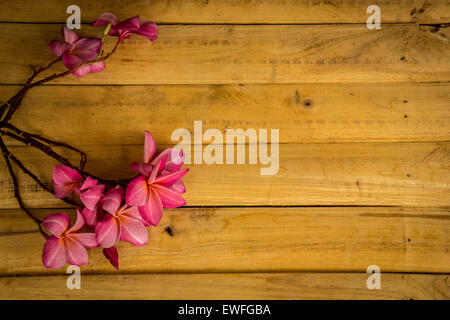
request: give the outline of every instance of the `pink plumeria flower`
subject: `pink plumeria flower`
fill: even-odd
[[[52,182],[54,191],[57,198],[63,198],[67,196],[73,192],[77,195],[79,195],[82,184],[83,178],[80,173],[76,170],[66,166],[55,165],[53,168],[53,173]]]
[[[179,170],[174,172],[170,172],[165,174],[160,174],[165,166],[167,157],[163,157],[159,162],[152,170],[149,177],[141,175],[133,179],[129,184],[126,191],[126,204],[139,207],[139,212],[147,225],[157,226],[162,218],[163,208],[174,208],[182,206],[187,203],[180,193],[170,188],[179,181],[188,171],[188,169]]]
[[[74,69],[83,63],[92,61],[98,57],[102,46],[101,38],[80,38],[78,34],[64,26],[62,28],[62,33],[64,37],[64,40],[54,40],[49,44],[49,48],[58,56],[62,56],[64,65],[70,70]],[[89,72],[98,72],[104,69],[104,64],[96,64],[94,71],[90,68]],[[82,75],[81,71],[78,76]],[[87,73],[85,70],[83,74]]]
[[[144,176],[149,177],[153,167],[157,165],[163,158],[166,158],[166,161],[161,173],[164,174],[177,171],[183,166],[184,160],[184,154],[181,150],[174,148],[170,148],[165,150],[155,157],[157,148],[156,143],[152,135],[145,129],[144,153],[143,162],[134,162],[130,165],[131,169]],[[173,184],[170,188],[178,193],[183,194],[186,190],[184,183],[180,180]]]
[[[66,213],[57,213],[49,215],[43,220],[42,225],[45,229],[49,231],[52,235],[46,242],[43,250],[42,261],[45,268],[56,269],[63,267],[67,261],[71,264],[79,266],[88,263],[88,254],[85,248],[94,248],[98,246],[94,233],[77,233],[84,227],[84,219],[77,208],[77,219],[74,225],[69,229],[70,220]]]
[[[102,14],[93,24],[93,26],[106,26],[110,24],[112,25],[108,33],[111,36],[118,36],[120,39],[120,41],[124,39],[129,38],[132,33],[144,36],[145,37],[152,41],[157,39],[158,30],[156,24],[150,21],[140,21],[140,16],[135,16],[124,21],[120,22],[116,16],[111,13],[106,12]]]
[[[102,208],[107,212],[102,220],[98,222],[95,229],[97,242],[104,248],[108,248],[112,247],[120,240],[128,242],[136,246],[146,245],[148,241],[148,234],[137,207],[131,207],[125,204],[121,206],[123,198],[123,190],[120,188],[115,188],[110,190],[102,197],[103,204]]]

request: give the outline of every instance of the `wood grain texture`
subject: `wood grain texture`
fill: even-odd
[[[140,86],[68,86],[44,87],[30,91],[13,121],[19,127],[58,140],[73,144],[96,145],[125,145],[141,143],[142,137],[136,133],[149,129],[160,144],[171,144],[171,133],[178,128],[193,130],[194,121],[202,121],[203,129],[215,128],[221,130],[243,128],[275,128],[280,130],[279,143],[367,142],[420,141],[450,141],[450,118],[449,109],[450,85],[432,83],[379,85],[361,84],[250,85],[162,85]],[[0,86],[0,96],[5,99],[19,90],[19,86]],[[58,130],[54,129],[53,123],[58,123]]]
[[[59,80],[54,83],[77,84],[197,84],[252,83],[310,83],[401,82],[445,82],[450,80],[450,64],[449,28],[440,28],[437,32],[435,27],[410,24],[398,24],[385,25],[379,30],[368,30],[366,25],[348,25],[203,25],[165,25],[160,27],[160,38],[153,43],[141,37],[133,37],[124,42],[114,57],[109,60],[105,71],[79,79],[71,76]],[[46,47],[51,39],[60,38],[59,25],[38,24],[0,24],[0,35],[3,40],[0,45],[0,67],[2,71],[1,84],[21,84],[30,72],[28,64],[45,64],[54,59],[53,53]],[[98,36],[103,31],[87,26],[82,29],[81,35]],[[65,70],[61,64],[59,71]],[[108,40],[107,47],[113,44]]]
[[[255,23],[352,23],[365,23],[370,15],[365,12],[370,5],[376,4],[381,8],[381,23],[409,22],[432,23],[448,22],[450,18],[447,0],[399,0],[395,1],[383,0],[372,1],[366,0],[325,1],[321,0],[261,0],[257,1],[235,0],[186,0],[180,1],[158,0],[129,0],[99,1],[79,0],[75,1],[65,0],[17,0],[10,2],[0,2],[1,21],[22,22],[65,22],[68,17],[65,10],[69,5],[76,4],[80,7],[82,20],[89,23],[95,20],[102,12],[111,12],[120,15],[121,20],[138,14],[144,19],[149,19],[161,23]]]
[[[160,225],[155,228],[149,228],[149,242],[147,246],[135,247],[123,242],[119,244],[121,272],[145,273],[152,272],[202,272],[311,271],[366,272],[367,267],[374,264],[379,266],[382,272],[427,272],[450,273],[449,236],[450,210],[441,208],[322,207],[318,208],[184,208],[166,211]],[[24,213],[17,210],[1,210],[0,215],[0,274],[33,274],[37,275],[64,274],[64,270],[47,270],[42,267],[40,255],[44,242],[35,225]],[[83,273],[116,273],[103,256],[101,248],[89,250],[89,264],[81,268]],[[59,209],[39,211],[40,218]]]
[[[450,162],[449,142],[441,143],[358,143],[326,144],[281,144],[280,148],[278,173],[274,175],[260,175],[260,169],[268,166],[259,164],[209,165],[187,165],[192,170],[183,178],[187,187],[186,200],[190,206],[265,205],[404,205],[427,206],[450,206],[448,166]],[[135,174],[129,168],[129,164],[142,158],[143,146],[87,146],[82,148],[88,155],[87,169],[97,175],[110,178],[130,178]],[[24,147],[10,147],[12,152],[45,181],[50,182],[53,163],[35,149]],[[22,193],[27,205],[35,208],[64,206],[64,203],[41,190],[30,178],[19,175]],[[13,187],[6,170],[0,170],[0,199],[3,208],[18,208],[16,201],[13,197]],[[142,137],[140,131],[137,136]]]
[[[215,299],[233,300],[248,299],[364,299],[449,299],[449,280],[448,275],[400,274],[383,273],[381,276],[382,286],[381,290],[368,290],[366,286],[368,274],[330,273],[264,273],[244,274],[235,273],[231,274],[142,274],[81,276],[81,290],[70,290],[66,288],[67,276],[31,277],[12,277],[0,278],[0,299],[7,299],[129,299],[200,299],[204,300]]]

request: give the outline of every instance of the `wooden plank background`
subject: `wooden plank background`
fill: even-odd
[[[166,211],[160,226],[149,229],[149,246],[136,248],[126,244],[119,245],[121,272],[117,272],[104,259],[100,249],[90,250],[90,263],[82,268],[82,290],[67,290],[65,270],[44,270],[39,259],[44,241],[31,220],[19,211],[5,165],[0,168],[0,298],[9,299],[327,299],[449,299],[450,198],[449,194],[450,132],[450,64],[449,35],[450,9],[448,1],[384,0],[315,1],[310,0],[212,1],[88,1],[0,1],[0,101],[6,101],[30,73],[28,64],[43,65],[54,57],[47,47],[49,40],[59,37],[60,25],[67,19],[66,8],[73,3],[81,6],[83,35],[102,33],[88,25],[103,11],[115,12],[121,19],[138,14],[159,24],[159,39],[153,43],[135,36],[125,42],[103,72],[81,78],[70,77],[31,91],[12,120],[18,127],[81,147],[88,154],[88,170],[104,176],[129,177],[128,163],[141,158],[144,128],[150,130],[162,148],[178,143],[171,140],[171,133],[179,127],[193,131],[194,120],[202,121],[203,129],[280,129],[279,170],[275,176],[260,176],[261,165],[187,165],[192,170],[186,177],[188,207]],[[58,211],[74,212],[67,205],[48,195],[25,176],[19,175],[24,202],[39,216]],[[12,152],[48,183],[53,163],[37,151],[6,139]],[[372,4],[381,6],[382,29],[368,31],[366,8]],[[366,268],[375,263],[382,271],[382,290],[368,290]]]

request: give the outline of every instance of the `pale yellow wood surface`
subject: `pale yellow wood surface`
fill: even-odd
[[[121,271],[138,273],[157,272],[214,272],[241,271],[251,272],[260,271],[320,271],[365,272],[369,265],[378,265],[382,272],[429,272],[450,273],[449,235],[450,209],[416,208],[352,208],[320,207],[314,208],[183,208],[176,210],[166,210],[160,225],[155,228],[149,228],[149,245],[141,247],[134,247],[126,243],[119,244],[120,262]],[[64,274],[64,269],[55,271],[42,269],[40,257],[44,241],[33,222],[19,210],[2,210],[0,216],[0,274]],[[116,273],[115,269],[104,259],[101,249],[90,249],[90,263],[81,268],[82,273]],[[40,217],[59,209],[41,211]]]
[[[357,84],[253,85],[162,85],[140,86],[68,86],[44,87],[31,91],[14,117],[14,123],[21,128],[58,140],[73,144],[94,145],[133,145],[142,143],[142,136],[136,133],[149,129],[160,144],[171,144],[171,133],[180,127],[193,131],[194,121],[202,121],[203,130],[214,128],[221,130],[243,128],[276,128],[280,130],[279,143],[343,142],[438,141],[450,141],[450,116],[449,109],[450,87],[446,84],[431,84],[421,83],[383,85]],[[0,86],[0,97],[12,96],[20,87],[15,86]],[[57,131],[52,124],[58,124]]]
[[[235,0],[186,0],[180,1],[158,0],[117,0],[113,1],[69,0],[50,1],[46,0],[17,0],[0,2],[0,21],[37,22],[64,22],[70,16],[66,12],[66,8],[74,3],[80,7],[82,21],[89,23],[95,20],[102,12],[113,12],[122,19],[139,14],[144,19],[149,19],[161,23],[263,23],[365,23],[370,15],[366,13],[367,7],[374,4],[380,6],[382,23],[406,22],[431,23],[450,22],[450,13],[447,0],[398,0],[394,1],[384,0],[346,0],[342,1],[308,0],[261,0],[257,1]]]
[[[95,75],[89,75],[79,79],[73,76],[60,79],[55,83],[90,84],[189,84],[234,83],[291,83],[424,82],[447,82],[450,78],[450,69],[445,67],[450,63],[449,28],[442,28],[435,32],[435,27],[410,24],[386,24],[379,30],[368,30],[366,25],[343,25],[168,25],[160,26],[160,39],[152,43],[146,39],[135,37],[129,39],[117,50],[117,55],[108,60],[106,70]],[[21,84],[30,72],[28,64],[46,64],[56,57],[47,47],[49,40],[61,37],[59,27],[53,24],[17,24],[5,23],[0,25],[0,69],[2,73],[0,84]],[[81,35],[102,35],[102,28],[93,33],[94,27],[87,26],[81,30]],[[60,72],[65,68],[61,65]]]
[[[194,164],[186,166],[192,170],[183,178],[187,186],[186,200],[190,206],[263,205],[404,205],[427,206],[450,206],[448,166],[450,162],[449,144],[445,142],[433,143],[421,142],[419,143],[352,143],[330,144],[280,144],[278,173],[274,175],[260,175],[260,169],[268,166],[259,164],[223,165]],[[87,169],[97,175],[112,179],[133,177],[135,173],[129,169],[129,164],[142,158],[143,148],[140,144],[133,146],[89,146],[83,147],[88,156]],[[23,196],[27,205],[31,207],[58,207],[67,205],[39,188],[30,178],[20,173],[19,177]],[[41,152],[29,147],[11,147],[11,151],[45,181],[50,182],[53,162],[42,156]],[[12,183],[6,170],[1,170],[0,175],[0,200],[4,208],[18,208],[14,198]],[[141,132],[135,133],[143,140]],[[78,161],[74,155],[73,162]]]
[[[368,274],[358,273],[234,273],[230,274],[140,274],[81,276],[81,290],[69,290],[66,286],[67,277],[61,276],[43,277],[39,276],[27,277],[10,277],[0,278],[0,299],[186,299],[188,289],[190,299],[286,299],[384,299],[449,299],[449,280],[447,275],[401,274],[382,273],[381,278],[382,288],[378,290],[368,290],[366,284]]]

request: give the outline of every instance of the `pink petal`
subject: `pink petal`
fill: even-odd
[[[83,216],[85,220],[86,225],[90,227],[90,228],[94,228],[98,221],[99,221],[101,212],[100,211],[98,205],[93,209],[95,210],[89,210],[88,208],[84,208],[82,211]]]
[[[75,184],[62,185],[58,185],[53,181],[52,180],[54,192],[56,198],[64,198],[68,196],[74,189]]]
[[[84,217],[79,209],[79,208],[76,209],[77,215],[76,221],[74,224],[71,228],[66,231],[66,234],[74,232],[77,232],[82,229],[85,223]]]
[[[73,71],[73,75],[77,77],[81,77],[91,72],[91,67],[89,64],[78,69],[74,72]]]
[[[76,241],[86,248],[95,248],[99,246],[96,239],[96,234],[94,233],[70,233],[72,234],[66,236],[66,238],[69,238]]]
[[[149,163],[150,161],[153,157],[156,151],[156,143],[153,137],[149,132],[150,131],[145,130],[145,134],[144,151],[144,163]]]
[[[170,188],[171,189],[178,193],[182,194],[186,192],[186,188],[183,182],[181,181],[177,181],[177,182],[173,184]]]
[[[54,40],[50,42],[49,47],[57,56],[61,56],[69,47],[69,46],[65,41],[61,40]]]
[[[85,248],[79,242],[74,240],[69,237],[65,237],[64,240],[66,245],[67,251],[67,259],[70,264],[80,266],[85,264],[88,263],[88,254]]]
[[[157,39],[158,31],[157,27],[155,23],[150,21],[145,21],[147,22],[142,23],[138,31],[134,32],[137,34],[144,36],[150,40],[153,41]]]
[[[102,41],[98,38],[83,38],[79,40],[74,44],[74,48],[72,51],[72,55],[75,55],[83,60],[83,62],[88,62],[93,60],[98,57],[99,54],[102,46]]]
[[[112,23],[112,25],[116,25],[119,21],[117,17],[113,14],[108,12],[104,12],[93,24],[93,26],[106,26],[110,23]]]
[[[148,241],[148,233],[142,221],[122,215],[120,218],[121,224],[122,230],[121,228],[121,233],[120,240],[128,242],[135,246],[139,246],[146,245]]]
[[[133,162],[130,166],[132,170],[133,170],[147,177],[149,176],[152,170],[153,166],[149,164],[141,162]]]
[[[86,207],[90,210],[94,210],[94,209],[101,197],[103,193],[105,186],[103,185],[96,185],[85,191],[80,195],[80,199]]]
[[[71,44],[72,43],[76,42],[80,37],[76,33],[65,26],[63,26],[61,32],[62,30],[62,33],[66,42]]]
[[[62,268],[65,264],[68,256],[64,241],[63,239],[60,239],[52,235],[46,242],[43,249],[42,261],[45,268],[54,269]]]
[[[148,182],[150,184],[154,182],[156,178],[156,177],[163,169],[165,165],[167,158],[163,157],[160,162],[156,164],[151,173],[149,177]]]
[[[113,247],[116,244],[120,237],[121,230],[120,225],[117,219],[113,216],[109,214],[106,214],[103,220],[98,223],[95,229],[96,235],[96,239],[99,245],[105,248]]]
[[[146,223],[146,225],[150,225],[157,226],[162,218],[163,212],[163,206],[159,196],[157,192],[150,187],[150,195],[149,200],[145,206],[139,206],[139,212],[142,218]]]
[[[115,35],[119,36],[123,34],[124,33],[131,31],[136,31],[139,29],[140,25],[140,20],[139,16],[135,16],[119,23],[116,25],[111,27],[109,35]]]
[[[133,206],[129,207],[131,206],[124,205],[118,210],[117,215],[120,216],[124,215],[138,220],[142,220],[141,216],[137,207]]]
[[[83,183],[80,189],[80,191],[83,191],[92,187],[98,184],[98,180],[92,178],[88,176]]]
[[[76,170],[66,166],[62,166],[56,165],[53,168],[53,176],[52,178],[55,183],[59,184],[63,184],[77,182],[81,181],[83,179],[79,172]]]
[[[185,170],[181,170],[174,172],[162,175],[161,175],[155,179],[154,183],[156,183],[169,187],[180,180],[189,170],[190,169],[183,169]]]
[[[52,234],[56,236],[61,236],[68,228],[70,223],[70,219],[66,213],[54,213],[56,214],[51,214],[46,217],[45,218],[42,222],[42,226]]]
[[[183,151],[176,148],[170,148],[161,152],[157,157],[153,159],[151,163],[152,165],[156,165],[162,158],[167,157],[167,159],[166,163],[164,167],[164,170],[171,171],[171,172],[179,170],[182,166],[184,162],[184,155]]]
[[[133,206],[140,206],[146,204],[148,197],[148,189],[147,180],[145,176],[139,176],[130,181],[127,187],[126,194],[126,204]]]
[[[106,211],[113,215],[115,215],[120,206],[122,199],[123,190],[114,188],[115,189],[111,189],[107,192],[105,194],[103,197],[103,204],[102,208]]]
[[[186,203],[185,199],[178,193],[168,188],[161,185],[155,184],[156,185],[152,185],[152,188],[157,191],[162,203],[164,208],[176,208],[185,205]]]
[[[91,67],[90,73],[91,71],[91,73],[95,73],[103,71],[105,69],[105,65],[103,61],[99,61],[101,62],[97,62],[90,65]]]
[[[66,52],[62,54],[63,60],[63,62],[67,69],[71,70],[83,63],[83,59],[75,55],[74,55],[70,52]]]
[[[116,248],[115,247],[111,247],[109,248],[105,248],[103,249],[103,253],[104,255],[117,270],[119,270],[119,261],[118,252]]]

